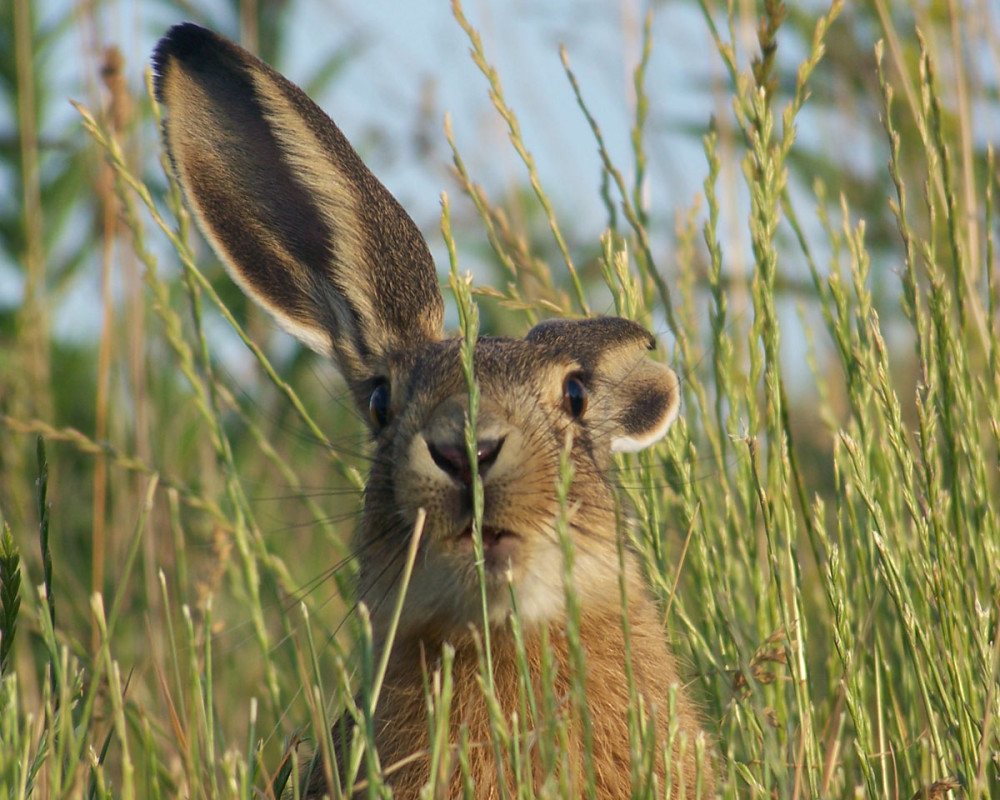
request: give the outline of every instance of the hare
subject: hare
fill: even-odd
[[[600,798],[630,798],[634,787],[629,725],[631,684],[654,723],[659,744],[651,768],[662,796],[691,798],[712,793],[698,713],[687,696],[638,562],[628,550],[622,567],[620,525],[608,473],[614,453],[643,449],[662,437],[678,413],[679,387],[674,371],[648,357],[655,340],[641,325],[623,318],[543,321],[520,340],[482,336],[474,347],[474,368],[480,396],[475,433],[475,470],[463,437],[471,412],[458,339],[443,337],[443,302],[430,252],[411,218],[367,169],[338,128],[299,88],[234,43],[190,23],[171,28],[153,55],[156,98],[168,109],[163,132],[171,163],[200,227],[240,287],[304,344],[335,359],[374,438],[374,452],[357,539],[360,581],[357,598],[370,608],[376,658],[385,650],[403,560],[421,508],[427,513],[374,721],[378,758],[396,798],[416,798],[430,777],[425,681],[447,645],[454,649],[450,744],[455,747],[464,734],[470,744],[465,777],[455,758],[439,786],[447,797],[461,797],[463,780],[473,782],[476,798],[507,797],[514,782],[511,764],[490,745],[490,716],[479,677],[483,610],[473,542],[473,495],[476,479],[483,485],[481,539],[495,692],[503,715],[524,714],[522,667],[510,624],[515,597],[532,686],[539,695],[543,659],[554,665],[550,690],[565,721],[565,747],[547,776],[531,743],[521,775],[581,797],[589,768]],[[560,523],[574,544],[572,583],[578,603],[589,725],[587,745],[580,705],[574,702]],[[568,457],[573,469],[567,498],[559,500],[560,460]],[[306,793],[336,794],[317,769]],[[631,663],[626,665],[621,580],[625,588]],[[342,738],[350,725],[334,727],[335,745],[343,755]]]

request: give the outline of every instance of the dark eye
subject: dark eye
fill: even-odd
[[[374,427],[378,430],[382,429],[389,422],[389,407],[390,393],[389,386],[387,382],[382,381],[375,385],[371,393],[369,400],[369,417]]]
[[[571,417],[580,418],[586,410],[588,401],[588,393],[581,376],[576,372],[566,377],[563,387],[563,408]]]

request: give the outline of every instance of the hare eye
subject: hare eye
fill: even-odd
[[[580,418],[586,410],[588,401],[588,392],[579,373],[573,373],[566,377],[563,387],[563,409],[574,418]]]
[[[388,383],[381,381],[372,390],[369,400],[369,416],[372,423],[375,428],[380,430],[389,422],[389,405],[390,393]]]

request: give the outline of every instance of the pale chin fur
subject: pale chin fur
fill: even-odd
[[[460,563],[454,554],[433,553],[432,544],[418,560],[407,594],[405,618],[398,638],[423,635],[432,630],[443,640],[466,633],[470,626],[482,629],[481,595],[472,553],[463,553]],[[521,541],[518,566],[496,567],[485,570],[488,622],[492,629],[506,629],[516,609],[520,626],[525,632],[564,620],[566,613],[563,554],[554,531],[543,548],[533,547],[530,555],[524,552],[528,547]],[[620,608],[618,576],[622,567],[602,553],[588,552],[578,547],[574,551],[573,590],[581,604],[591,608]],[[630,585],[635,578],[630,561],[625,561]],[[442,580],[442,575],[449,575],[449,580]]]

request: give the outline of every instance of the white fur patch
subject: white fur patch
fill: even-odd
[[[679,403],[674,403],[672,408],[657,427],[642,437],[623,436],[613,438],[611,442],[611,453],[628,453],[641,451],[663,438],[672,424],[676,419],[679,413]]]

